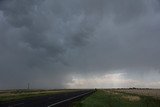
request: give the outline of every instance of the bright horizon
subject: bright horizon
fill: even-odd
[[[30,0],[1,0],[0,3],[0,90],[7,89],[23,89],[27,88],[27,84],[30,83],[30,87],[34,89],[73,88],[129,88],[133,87],[140,88],[160,88],[160,10],[160,0],[101,0]]]

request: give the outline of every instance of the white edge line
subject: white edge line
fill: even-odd
[[[84,93],[80,95],[78,95],[74,97],[64,100],[58,102],[50,105],[46,107],[51,107],[64,102],[69,101],[76,98],[80,97],[89,93],[94,92],[92,91],[90,92]]]

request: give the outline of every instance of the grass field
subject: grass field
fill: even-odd
[[[116,89],[113,91],[116,91],[126,93],[134,94],[146,96],[150,96],[157,99],[160,99],[160,89]]]
[[[75,91],[77,90],[10,90],[8,91],[1,91],[0,94],[0,103],[13,101],[20,100],[28,98],[36,97],[41,96],[51,95],[65,92]]]
[[[74,103],[73,106],[74,107],[160,107],[160,100],[150,97],[146,96],[141,96],[133,94],[122,93],[109,90],[99,90],[95,92],[95,93],[88,97],[80,101]]]

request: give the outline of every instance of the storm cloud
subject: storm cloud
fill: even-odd
[[[119,80],[125,81],[125,85],[114,85],[114,87],[125,87],[132,82],[134,86],[145,87],[159,87],[160,79],[158,79],[160,75],[160,35],[160,4],[159,0],[128,0],[69,0],[31,0],[33,1],[25,0],[0,0],[0,77],[0,88],[4,89],[13,88],[25,88],[29,82],[32,88],[78,88],[80,82],[82,86],[79,88],[87,88],[86,84],[82,85],[88,80],[90,84],[93,80],[99,81],[97,87],[113,87],[112,85],[103,85],[107,81],[105,77],[113,78],[118,75]],[[152,84],[148,86],[144,85],[145,81]],[[96,87],[96,84],[88,87]],[[104,78],[101,80],[94,78]],[[114,82],[112,79],[108,82]]]

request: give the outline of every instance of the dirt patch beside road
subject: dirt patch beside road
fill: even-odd
[[[140,101],[141,98],[138,96],[126,95],[128,96],[122,96],[122,98],[128,101],[132,101],[137,102],[135,101]]]

